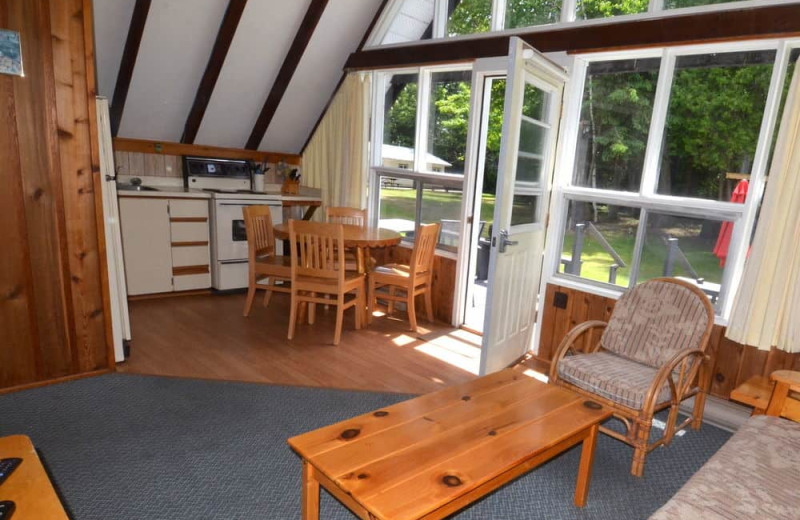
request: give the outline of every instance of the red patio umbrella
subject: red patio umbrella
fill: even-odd
[[[715,246],[712,253],[720,259],[720,266],[724,267],[726,260],[733,230],[733,223],[725,220],[722,224]],[[738,203],[743,203],[745,202],[749,186],[749,181],[744,179],[738,182],[731,196],[731,202]]]

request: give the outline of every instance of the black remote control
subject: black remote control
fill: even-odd
[[[22,460],[21,458],[5,458],[0,460],[0,484],[2,484],[15,469],[21,464]]]
[[[0,501],[0,520],[9,520],[12,516],[15,510],[15,503],[12,501]]]

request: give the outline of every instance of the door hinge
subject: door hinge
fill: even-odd
[[[168,215],[171,215],[170,207],[169,202],[167,206],[168,207],[166,207]]]
[[[473,222],[473,216],[469,216],[468,218],[467,216],[467,222],[470,226]]]

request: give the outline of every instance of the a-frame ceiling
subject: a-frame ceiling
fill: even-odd
[[[296,66],[287,67],[289,81],[260,143],[258,150],[293,153],[300,151],[340,80],[344,63],[359,44],[381,5],[382,0],[247,0],[214,86],[194,140],[195,144],[244,148],[291,48],[305,48]],[[201,81],[209,63],[229,0],[152,0],[149,6],[119,123],[118,137],[177,142],[181,139]],[[98,86],[100,95],[113,98],[137,0],[96,0],[94,4]],[[304,37],[301,28],[304,18],[315,8],[322,12],[306,44],[298,46],[295,40]]]

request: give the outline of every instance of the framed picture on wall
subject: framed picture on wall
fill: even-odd
[[[19,33],[15,31],[0,29],[0,73],[8,74],[12,75],[23,76],[23,67]]]

